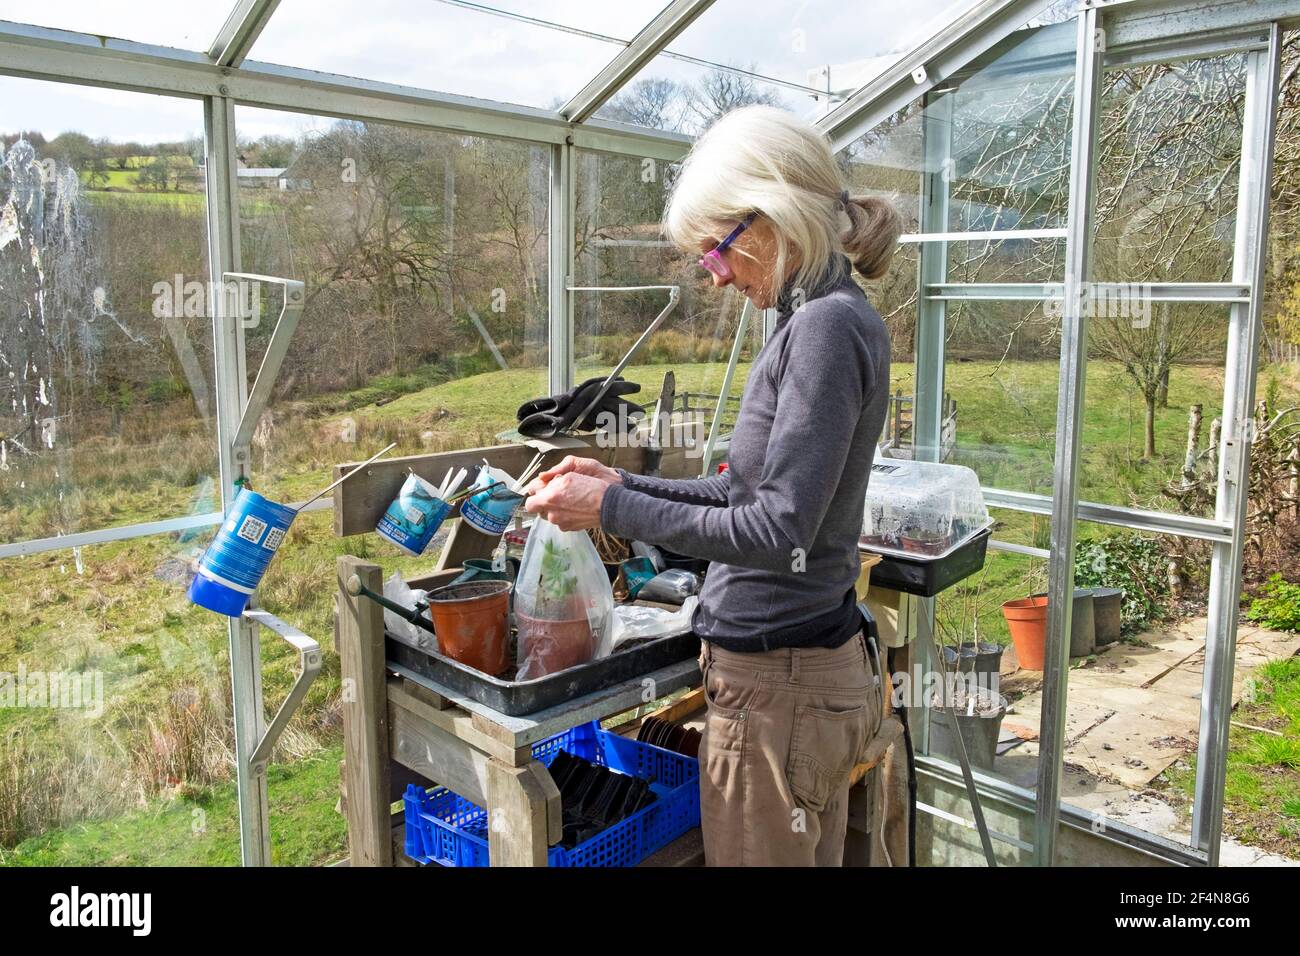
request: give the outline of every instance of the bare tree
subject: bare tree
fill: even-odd
[[[606,118],[644,127],[669,131],[679,131],[683,124],[689,91],[673,80],[665,78],[649,78],[636,81],[624,90],[604,107],[600,114]]]
[[[702,131],[723,115],[740,107],[757,104],[781,106],[780,98],[768,90],[761,88],[753,77],[722,69],[714,69],[707,73],[690,88],[686,114],[694,131]],[[751,72],[756,68],[752,65],[747,68]]]

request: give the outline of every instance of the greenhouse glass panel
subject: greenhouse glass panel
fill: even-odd
[[[251,59],[458,95],[546,109],[556,109],[602,69],[663,6],[658,1],[603,5],[595,21],[587,18],[589,4],[539,3],[482,5],[439,0],[378,0],[362,5],[343,0],[284,0],[251,50]]]
[[[985,487],[1047,495],[1052,493],[1059,372],[1060,330],[1051,304],[1034,301],[977,301],[949,301],[946,318],[947,337],[944,354],[944,428],[942,449],[945,459],[974,469]]]
[[[240,859],[226,626],[222,619],[191,604],[186,596],[190,567],[208,537],[203,531],[156,536],[0,560],[0,818],[0,861],[7,865],[237,865]],[[337,787],[337,757],[331,762],[276,767],[276,780],[291,785],[271,788],[278,830],[276,862],[301,864],[340,857],[344,851],[343,822],[335,813],[307,814],[298,792],[303,787],[318,794],[321,807],[332,806]],[[279,703],[291,682],[296,656],[268,642],[264,679],[269,703]],[[292,747],[317,751],[318,730],[305,723],[295,726]],[[321,850],[305,852],[304,841]],[[277,798],[293,793],[288,805]]]
[[[1100,100],[1093,279],[1118,282],[1229,281],[1232,271],[1246,73],[1244,53],[1110,70],[1105,73]]]
[[[1208,629],[1207,606],[1211,544],[1173,535],[1147,534],[1081,521],[1077,525],[1074,620],[1068,676],[1066,728],[1061,802],[1087,814],[1096,833],[1120,823],[1190,846],[1197,748],[1202,731],[1201,710]],[[1267,760],[1256,759],[1268,735],[1257,730],[1272,715],[1271,678],[1300,645],[1300,636],[1244,625],[1237,631],[1232,696],[1234,714],[1228,752],[1225,835],[1263,846],[1285,834],[1285,791]],[[1246,575],[1256,578],[1271,564],[1248,554]]]
[[[0,81],[0,370],[0,544],[219,511],[210,301],[208,280],[201,107],[198,102],[5,77]]]
[[[1015,230],[1065,230],[1073,92],[1074,22],[1065,22],[1013,34],[993,57],[988,57],[860,137],[842,153],[854,183],[900,194],[903,211],[910,217],[909,231],[929,234]],[[1026,239],[989,243],[956,251],[950,281],[998,281],[999,275],[1019,275],[1018,281],[1037,281],[1061,261],[1053,246]],[[946,213],[922,226],[919,202],[926,176],[934,176],[946,189]],[[1032,71],[1018,68],[1026,59],[1038,64]]]
[[[596,115],[666,130],[696,133],[728,109],[756,102],[786,107],[810,118],[825,114],[890,64],[975,3],[971,0],[928,0],[910,5],[907,17],[883,17],[885,3],[851,4],[812,0],[794,4],[771,0],[717,0]],[[864,34],[862,27],[869,21],[872,27]]]
[[[514,426],[517,406],[547,390],[547,304],[548,152],[524,143],[240,107],[235,121],[246,166],[239,171],[243,271],[300,279],[306,284],[306,306],[281,370],[276,391],[254,437],[254,479],[257,486],[283,501],[300,500],[326,484],[334,462],[361,460],[394,440],[401,455],[496,444],[495,435]],[[267,301],[264,320],[245,332],[249,378],[254,375],[268,341],[279,301]],[[319,633],[290,614],[286,618],[309,633]]]
[[[1090,318],[1084,411],[1079,464],[1079,494],[1080,500],[1211,518],[1215,513],[1229,320],[1228,308],[1221,304],[1153,302],[1133,296],[1125,303],[1127,286],[1120,286],[1118,296],[1099,296],[1099,306]],[[1272,387],[1274,405],[1292,405],[1298,393],[1278,375],[1261,371],[1256,389],[1262,398]]]
[[[651,166],[639,159],[581,150],[577,160],[576,257],[575,286],[636,286],[674,284],[681,287],[681,300],[640,351],[623,375],[643,388],[628,397],[631,402],[653,405],[660,393],[665,373],[672,370],[676,380],[676,408],[699,434],[711,423],[746,302],[732,287],[717,289],[693,257],[678,252],[660,235],[660,223],[672,170],[666,165]],[[574,350],[577,382],[606,373],[621,359],[667,302],[667,290],[574,293]],[[752,358],[761,346],[762,313],[751,311],[721,425],[722,435],[730,432]]]
[[[218,0],[206,3],[178,3],[173,0],[60,0],[56,3],[37,4],[15,0],[0,0],[0,19],[157,45],[207,52],[235,4],[235,0]]]

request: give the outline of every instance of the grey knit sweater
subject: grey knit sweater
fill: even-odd
[[[870,469],[887,413],[890,349],[884,322],[852,279],[849,261],[839,254],[822,277],[800,298],[788,285],[779,299],[776,329],[755,360],[745,388],[728,455],[728,472],[705,479],[659,479],[620,471],[624,484],[609,486],[601,507],[601,525],[606,531],[712,561],[694,623],[698,635],[731,650],[762,650],[783,646],[835,646],[853,635],[860,624],[851,592],[860,570],[857,548]]]

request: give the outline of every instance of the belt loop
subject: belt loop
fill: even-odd
[[[790,648],[790,665],[789,678],[791,682],[797,682],[799,678],[799,669],[800,649],[796,647]]]

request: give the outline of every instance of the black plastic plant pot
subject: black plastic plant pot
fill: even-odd
[[[661,547],[660,551],[667,569],[679,569],[702,575],[706,573],[709,564],[707,560],[667,550]]]
[[[1094,594],[1093,589],[1075,588],[1073,594],[1073,601],[1070,646],[1070,658],[1085,657],[1093,653],[1096,647],[1095,633]],[[1047,592],[1036,592],[1033,597],[1050,597]]]
[[[991,676],[1000,673],[1001,659],[1004,649],[1001,645],[985,642],[974,643],[962,642],[959,649],[945,645],[943,649],[946,665],[958,671]]]

